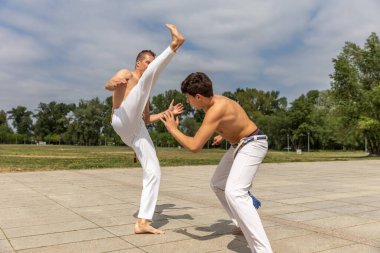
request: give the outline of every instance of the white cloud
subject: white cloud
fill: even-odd
[[[340,51],[346,41],[353,41],[361,46],[372,31],[379,34],[380,4],[377,0],[338,0],[328,1],[306,0],[281,1],[275,0],[263,1],[255,0],[221,1],[213,0],[207,1],[195,0],[186,2],[170,0],[163,2],[158,0],[138,1],[126,1],[122,0],[104,1],[45,0],[27,1],[5,1],[0,10],[0,109],[8,110],[18,105],[25,105],[31,110],[35,110],[39,102],[78,102],[80,98],[89,99],[97,96],[103,99],[111,94],[104,91],[103,84],[120,68],[133,68],[136,54],[143,49],[152,49],[158,54],[168,45],[170,38],[164,27],[165,23],[174,22],[187,38],[187,42],[160,78],[154,94],[170,89],[179,89],[180,82],[191,72],[204,71],[212,77],[217,92],[230,91],[248,86],[269,90],[279,90],[282,96],[287,96],[292,100],[308,90],[329,88],[329,74],[333,71],[331,61]]]

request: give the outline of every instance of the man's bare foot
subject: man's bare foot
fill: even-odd
[[[235,234],[243,234],[241,228],[239,227],[235,227],[233,228],[232,229],[232,233]]]
[[[138,220],[135,225],[134,228],[134,233],[137,234],[164,234],[164,231],[154,228],[151,226],[149,224],[147,220]]]
[[[172,37],[172,41],[170,45],[171,48],[175,53],[177,49],[184,43],[185,39],[178,31],[175,25],[171,24],[166,24],[166,27],[170,30]]]

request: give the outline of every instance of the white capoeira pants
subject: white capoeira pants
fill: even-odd
[[[226,152],[215,171],[210,184],[212,189],[216,194],[222,205],[236,226],[240,227],[245,237],[252,252],[261,253],[272,253],[270,243],[267,237],[257,211],[253,205],[251,197],[248,194],[257,171],[267,152],[268,148],[267,140],[254,140],[244,145],[238,152],[234,160],[233,154],[235,149],[233,146]]]
[[[138,218],[151,220],[153,216],[157,201],[160,183],[161,172],[159,162],[154,147],[154,145],[150,137],[142,117],[143,112],[149,98],[152,89],[155,84],[160,73],[165,68],[172,58],[175,52],[169,47],[151,62],[135,86],[124,100],[119,108],[114,111],[111,124],[116,132],[121,138],[124,143],[129,146],[135,151],[136,155],[140,162],[143,169],[143,187]]]

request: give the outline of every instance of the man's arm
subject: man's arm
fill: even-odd
[[[163,118],[161,120],[164,124],[167,129],[178,142],[184,147],[188,149],[192,152],[195,153],[199,151],[209,139],[216,130],[219,124],[219,118],[209,110],[206,114],[205,118],[197,132],[194,137],[187,136],[181,132],[178,128],[179,120],[170,112],[165,113]]]
[[[178,115],[182,113],[184,108],[183,109],[183,105],[180,103],[174,105],[174,99],[173,99],[170,104],[167,110],[161,112],[157,114],[153,114],[149,115],[149,102],[145,108],[144,113],[144,122],[147,124],[154,123],[160,120],[163,116],[165,112],[170,111],[175,115]]]
[[[129,70],[125,69],[123,69],[119,71],[105,84],[105,88],[108,90],[112,91],[121,86],[123,86],[127,85],[129,79],[132,78],[132,74]]]

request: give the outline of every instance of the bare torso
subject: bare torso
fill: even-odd
[[[126,99],[130,92],[133,88],[138,82],[139,81],[139,77],[136,73],[132,72],[128,72],[131,74],[126,76],[125,78],[128,78],[128,81],[127,85],[120,86],[113,91],[113,110],[114,110],[120,107],[121,103]]]
[[[219,122],[216,130],[221,136],[232,144],[237,143],[244,137],[248,136],[257,129],[257,127],[254,122],[251,121],[246,113],[242,107],[236,102],[226,97],[222,96],[213,96],[213,105],[207,110],[206,114],[212,112],[218,115],[217,117]]]

